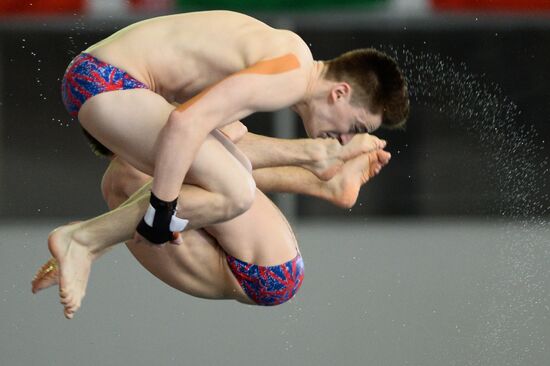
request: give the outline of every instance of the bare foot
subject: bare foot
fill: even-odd
[[[323,181],[327,181],[331,179],[337,175],[340,171],[344,165],[344,161],[337,159],[333,159],[330,161],[324,161],[319,163],[305,164],[304,163],[303,167],[311,172],[321,180]]]
[[[327,199],[335,205],[345,208],[351,208],[356,202],[361,187],[380,172],[381,168],[389,162],[391,155],[387,152],[383,150],[378,150],[367,154],[363,154],[346,162],[342,167],[341,171],[326,184],[327,192]]]
[[[59,282],[59,266],[57,261],[55,258],[51,258],[41,266],[37,271],[33,278],[31,283],[32,287],[31,290],[33,294],[35,294],[45,289],[58,284]],[[74,221],[69,223],[69,225],[74,224],[80,221]]]
[[[384,149],[386,145],[386,141],[380,139],[375,136],[364,133],[364,134],[346,135],[341,136],[339,140],[345,139],[345,143],[343,146],[341,141],[339,142],[335,139],[328,139],[326,143],[320,143],[312,146],[316,149],[310,152],[314,158],[314,162],[302,165],[309,170],[320,179],[326,181],[330,180],[338,174],[346,162],[353,159],[358,156]]]
[[[74,239],[73,234],[80,224],[70,224],[56,229],[49,235],[48,242],[49,249],[59,266],[59,293],[61,301],[64,307],[64,314],[66,318],[72,319],[76,311],[80,308],[82,299],[84,297],[90,272],[92,262],[95,258],[88,248]]]
[[[341,157],[345,162],[353,158],[358,156],[385,148],[387,144],[385,140],[382,140],[373,135],[365,133],[358,134],[352,135],[350,139],[346,141],[345,145],[342,146]]]
[[[320,179],[324,181],[327,181],[334,177],[341,169],[344,163],[344,159],[340,156],[342,149],[342,147],[336,139],[319,139],[320,142],[311,146],[311,151],[309,152],[313,158],[311,162],[300,165],[311,172]]]
[[[59,283],[59,267],[56,260],[52,258],[41,266],[33,278],[32,283],[32,292],[35,294],[40,291],[44,289],[48,288]]]

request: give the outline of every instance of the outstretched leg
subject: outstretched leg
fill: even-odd
[[[350,208],[355,204],[361,187],[380,172],[383,167],[389,162],[391,155],[382,149],[361,155],[345,162],[337,175],[326,181],[320,179],[307,169],[291,166],[255,169],[253,174],[257,187],[264,192],[276,192],[302,194],[323,199],[343,208]]]
[[[328,180],[338,174],[345,162],[358,156],[385,148],[386,142],[372,135],[366,134],[357,134],[346,144],[342,145],[335,139],[282,139],[263,136],[250,133],[245,133],[238,141],[237,146],[251,161],[254,169],[287,166],[295,166],[304,168],[323,180]],[[233,127],[238,129],[238,123]]]

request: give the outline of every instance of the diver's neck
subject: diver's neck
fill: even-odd
[[[326,72],[326,64],[322,61],[314,61],[310,73],[305,95],[304,100],[308,101],[314,98],[318,95],[326,81],[324,77]]]
[[[293,105],[291,109],[299,115],[304,120],[305,115],[309,109],[309,107],[312,101],[320,96],[324,95],[324,92],[326,80],[324,78],[326,71],[326,66],[323,61],[314,61],[309,76],[306,91],[301,101]]]

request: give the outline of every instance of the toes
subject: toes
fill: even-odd
[[[64,313],[66,318],[68,319],[72,319],[77,310],[81,308],[82,300],[85,295],[85,291],[82,291],[80,295],[81,296],[73,295],[75,296],[70,296],[66,299],[68,300],[63,300],[62,302],[64,306]]]
[[[379,161],[385,164],[387,164],[391,158],[391,154],[388,152],[383,150],[379,150],[381,151],[378,151],[377,157]]]
[[[68,297],[70,298],[64,298],[60,300],[60,303],[65,307],[71,306],[69,305],[72,304],[72,297]]]
[[[67,292],[68,293],[61,293],[60,291],[60,301],[63,303],[71,302],[70,301],[72,297],[71,294]]]
[[[72,318],[74,315],[74,309],[73,307],[69,305],[65,305],[64,308],[64,314],[67,319],[72,319]]]
[[[60,300],[62,303],[66,303],[71,301],[72,295],[69,291],[63,290],[62,290],[59,292]]]
[[[67,319],[71,319],[73,318],[75,313],[79,308],[78,304],[72,304],[70,305],[66,305],[64,308],[64,312],[65,316]]]
[[[69,314],[73,314],[77,311],[79,307],[75,304],[72,305],[67,307],[65,307],[65,313]]]

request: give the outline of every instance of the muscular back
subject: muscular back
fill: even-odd
[[[170,102],[183,102],[207,87],[238,71],[246,68],[260,61],[292,53],[299,59],[305,72],[309,69],[308,65],[312,63],[312,56],[306,44],[295,34],[289,31],[275,29],[249,16],[229,11],[209,11],[165,16],[139,22],[124,28],[106,39],[92,46],[86,51],[106,62],[110,63],[123,69],[139,80],[147,84],[152,90],[166,98]]]

